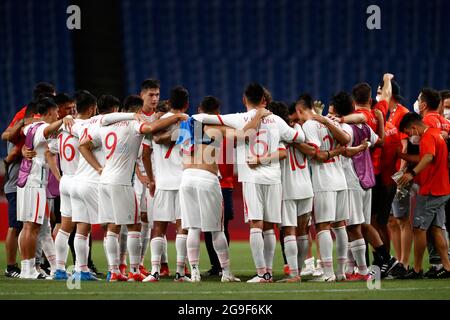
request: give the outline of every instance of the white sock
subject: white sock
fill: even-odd
[[[194,228],[190,228],[188,233],[186,247],[187,245],[187,253],[189,260],[189,264],[191,265],[191,269],[197,269],[200,262],[200,237],[202,233],[202,230]],[[179,272],[179,269],[183,269],[183,275],[184,273],[184,260],[180,261],[177,256],[177,272]],[[178,240],[178,235],[177,238]]]
[[[264,242],[264,256],[266,267],[267,272],[271,274],[272,274],[272,270],[274,257],[276,246],[276,238],[275,233],[273,229],[269,230],[267,230],[263,232]]]
[[[119,272],[119,235],[113,232],[108,231],[107,233],[106,242],[106,248],[108,256],[108,260],[110,264],[110,272],[118,274]]]
[[[88,237],[85,236],[81,234],[76,233],[74,241],[74,246],[76,257],[76,264],[77,268],[76,271],[87,272],[89,271],[87,264],[88,256]]]
[[[346,272],[347,274],[351,274],[354,272],[355,262],[355,261],[351,248],[353,242],[349,242],[348,245],[347,253]]]
[[[215,250],[219,260],[222,269],[223,275],[227,276],[231,274],[230,267],[229,249],[227,240],[224,232],[222,231],[218,231],[220,232],[212,232],[213,246]]]
[[[168,263],[168,250],[167,239],[165,235],[164,237],[164,245],[163,252],[161,258],[161,263],[166,264]]]
[[[146,255],[150,240],[150,231],[149,224],[147,223],[142,222],[141,229],[141,237],[142,245],[141,252],[140,265],[144,265],[145,255]]]
[[[284,236],[284,250],[287,262],[288,262],[291,277],[292,276],[298,276],[298,250],[296,236],[294,235]]]
[[[319,244],[321,256],[321,260],[323,267],[324,271],[324,275],[329,276],[334,275],[333,264],[333,259],[332,255],[333,251],[333,241],[330,230],[323,230],[317,234],[317,237]]]
[[[56,254],[55,245],[53,239],[51,235],[51,230],[49,226],[45,231],[45,233],[42,239],[42,248],[45,255],[50,265],[51,272],[53,273],[56,271],[57,267],[56,258]]]
[[[106,246],[107,242],[107,236],[105,236],[103,242],[104,253],[106,258],[108,271],[111,271],[110,268],[111,263],[110,263],[107,251],[107,244]]]
[[[347,258],[348,242],[348,237],[345,226],[341,226],[343,227],[333,228],[333,229],[336,239],[336,243],[337,265],[337,274],[342,276],[345,272],[345,267]]]
[[[36,266],[36,259],[34,258],[24,261],[27,266],[27,275],[31,275],[37,273]]]
[[[119,246],[120,254],[119,252],[120,258],[120,264],[123,265],[127,265],[127,250],[128,230],[127,226],[121,226],[120,236],[119,238],[119,242],[120,248]]]
[[[139,265],[141,258],[141,251],[142,247],[141,240],[141,232],[135,231],[129,231],[128,234],[127,245],[129,254],[130,264],[130,268],[131,272],[135,274],[139,274],[140,273],[139,269]]]
[[[29,273],[27,260],[21,260],[21,275],[24,276],[28,275]]]
[[[358,269],[358,273],[362,275],[367,275],[368,271],[365,254],[366,254],[366,246],[365,242],[363,238],[351,242],[351,251],[356,262]]]
[[[70,235],[70,234],[60,229],[57,234],[56,238],[55,239],[56,259],[57,269],[62,270],[66,270],[66,264],[68,252],[69,249],[68,242]]]
[[[250,245],[254,262],[259,276],[263,276],[266,272],[266,267],[264,255],[264,246],[263,231],[258,228],[252,228],[250,231]]]
[[[302,270],[308,251],[309,244],[308,235],[304,235],[296,238],[298,254],[298,258],[297,263],[299,271],[299,272]],[[313,260],[313,265],[314,263],[314,258]]]
[[[176,236],[176,250],[177,254],[176,265],[177,263],[176,272],[179,273],[180,275],[184,275],[186,257],[188,256],[187,249],[187,245],[188,235],[182,234],[180,234]],[[198,247],[200,247],[200,236],[199,238],[199,242]]]
[[[151,274],[160,273],[161,257],[163,250],[164,242],[164,238],[160,237],[156,237],[151,240],[150,244],[151,248],[151,253],[152,267]]]

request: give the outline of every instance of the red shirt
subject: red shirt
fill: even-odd
[[[396,183],[391,179],[392,175],[396,173],[398,169],[397,166],[397,159],[398,161],[397,151],[402,149],[401,141],[399,133],[396,127],[390,122],[386,122],[385,127],[385,141],[384,145],[382,149],[381,160],[381,166],[383,169],[381,173],[382,185],[393,185]]]
[[[10,128],[14,127],[15,124],[19,121],[23,120],[25,118],[25,114],[27,109],[27,106],[26,106],[21,109],[21,110],[16,113],[13,119],[9,125],[8,127]]]
[[[384,121],[386,122],[386,119],[389,108],[389,105],[387,101],[386,100],[382,100],[377,103],[374,108],[380,110],[382,112]]]
[[[423,134],[420,141],[420,156],[421,160],[427,153],[433,155],[433,161],[417,175],[417,180],[420,186],[419,195],[425,195],[442,196],[450,194],[450,188],[448,168],[448,152],[447,145],[444,139],[441,135],[441,129],[429,128]]]
[[[218,164],[221,177],[220,182],[221,188],[233,189],[234,187],[234,141],[228,139],[224,139],[222,143],[220,151],[219,164]]]
[[[376,118],[374,110],[364,108],[356,109],[356,113],[359,113],[364,115],[366,119],[366,123],[376,134],[378,131],[378,119]],[[370,151],[374,169],[374,174],[377,175],[381,173],[381,148],[377,147],[370,149]]]
[[[449,132],[450,126],[450,122],[437,112],[433,111],[428,113],[424,116],[423,121],[426,125],[432,128],[436,128],[442,130],[440,131],[444,131]]]
[[[401,140],[406,139],[409,137],[405,134],[400,132],[399,125],[405,114],[409,113],[409,110],[405,107],[397,103],[397,107],[395,111],[391,113],[389,117],[388,122],[390,122],[396,127],[399,132]]]

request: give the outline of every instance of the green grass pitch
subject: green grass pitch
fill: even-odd
[[[66,282],[46,281],[30,281],[5,278],[3,274],[5,263],[4,244],[0,243],[0,265],[2,269],[0,277],[0,300],[9,299],[13,300],[26,299],[99,299],[116,300],[131,299],[194,300],[200,299],[237,300],[252,299],[256,300],[273,299],[317,299],[321,300],[330,299],[342,299],[346,300],[359,299],[450,299],[450,279],[444,280],[382,280],[380,290],[368,290],[366,282],[351,283],[347,282],[335,283],[316,283],[308,282],[306,277],[302,283],[288,284],[275,283],[271,284],[225,283],[220,283],[219,278],[209,278],[203,277],[201,283],[192,284],[188,283],[174,283],[173,278],[165,279],[158,283],[108,283],[104,280],[93,283],[81,283],[81,290],[68,290]],[[231,259],[234,273],[244,281],[250,278],[255,273],[248,242],[233,242],[231,246]],[[97,242],[94,246],[93,254],[96,265],[103,272],[106,268],[106,263],[101,242]],[[275,281],[283,277],[282,270],[283,264],[280,249],[278,244],[275,258],[274,269]],[[209,267],[209,260],[204,245],[202,245],[201,260],[201,270],[206,271]],[[175,267],[175,250],[174,243],[169,243],[169,261],[172,274]],[[425,256],[423,267],[427,268]],[[68,264],[72,263],[70,257]]]

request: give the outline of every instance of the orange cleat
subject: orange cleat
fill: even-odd
[[[284,265],[283,271],[285,276],[289,276],[290,274],[290,272],[289,265],[285,264],[287,265]]]
[[[347,281],[366,281],[370,279],[370,274],[364,275],[358,273],[354,273],[351,277],[352,278],[348,278]]]
[[[161,264],[160,273],[160,277],[169,277],[170,275],[170,271],[167,263],[163,263]]]
[[[143,265],[140,265],[139,268],[140,273],[144,275],[146,277],[151,274],[150,273]]]
[[[120,273],[126,276],[127,274],[127,265],[123,264],[121,264],[120,263],[119,268]]]
[[[124,282],[128,281],[128,277],[124,275],[121,273],[112,273],[111,275],[110,282]]]
[[[140,273],[139,274],[135,273],[137,274],[130,274],[132,275],[128,278],[128,282],[143,282],[143,280],[147,277],[145,276],[144,275]]]

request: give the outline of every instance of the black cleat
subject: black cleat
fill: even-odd
[[[435,266],[431,266],[428,271],[424,274],[424,278],[425,277],[429,279],[436,279],[438,271],[438,268]]]
[[[5,277],[12,278],[19,278],[20,276],[21,270],[16,263],[15,265],[13,265],[7,266],[7,269],[5,271]]]
[[[380,269],[381,269],[381,277],[382,279],[386,278],[397,264],[399,263],[397,259],[396,258],[391,256],[392,257],[388,260],[384,261]]]
[[[220,276],[222,275],[222,271],[219,269],[215,268],[211,268],[211,269],[207,271],[202,275],[206,277],[211,277]]]
[[[436,272],[436,279],[446,279],[450,278],[450,271],[447,271],[443,266],[441,269]]]
[[[423,279],[423,271],[421,270],[417,274],[413,268],[408,271],[408,272],[402,279],[408,280],[417,279]]]
[[[389,275],[392,279],[402,279],[408,272],[408,271],[404,266],[403,264],[399,263],[393,267]]]
[[[103,277],[104,275],[104,274],[98,271],[97,267],[93,264],[89,266],[88,266],[90,273],[97,277]]]

